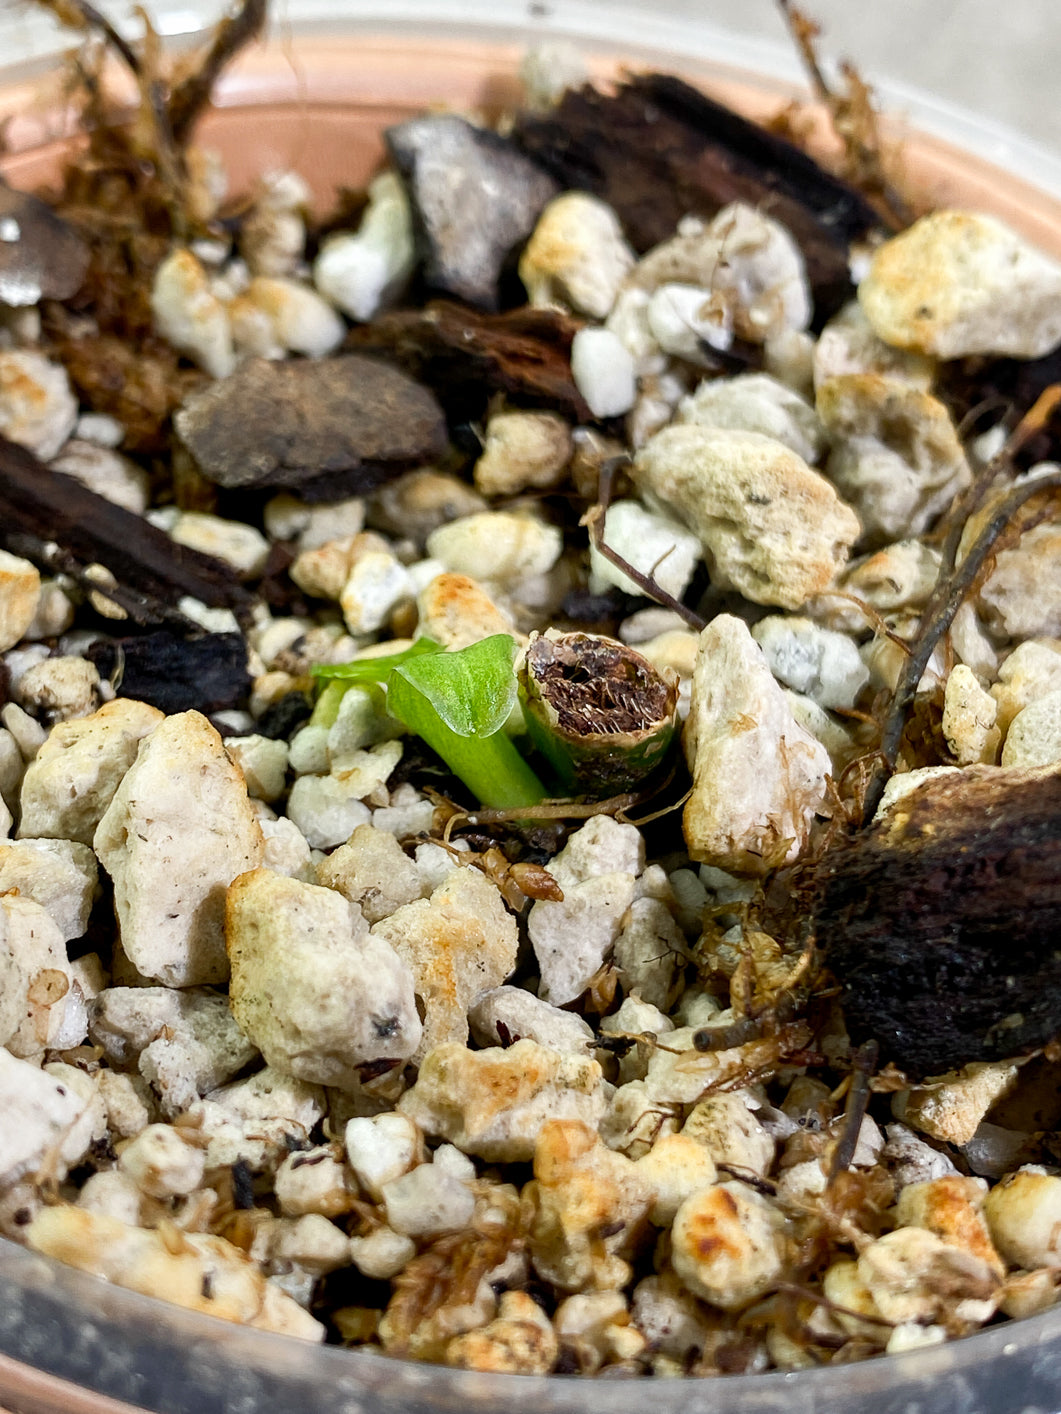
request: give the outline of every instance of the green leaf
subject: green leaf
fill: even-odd
[[[517,688],[513,667],[516,645],[510,635],[496,635],[457,652],[421,657],[395,668],[388,685],[388,712],[430,745],[485,806],[505,809],[538,804],[546,794],[544,786],[520,755],[503,729],[516,700]]]
[[[396,654],[359,658],[344,664],[316,664],[311,669],[312,676],[322,679],[384,683],[395,669],[410,661],[423,656],[444,653],[444,646],[425,636],[419,638],[406,649]]]
[[[420,710],[405,688],[411,688],[425,700],[451,732],[462,737],[489,737],[503,727],[516,701],[518,685],[512,668],[517,646],[510,635],[499,633],[459,651],[408,660],[396,667],[388,688],[389,710],[414,731],[420,730],[403,714],[410,709],[415,716]]]

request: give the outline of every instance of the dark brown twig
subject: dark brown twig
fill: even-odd
[[[173,91],[168,107],[170,125],[176,144],[184,145],[196,121],[209,102],[216,82],[222,72],[241,49],[258,37],[265,24],[268,0],[244,0],[237,14],[223,20],[217,28],[210,49],[196,71]]]
[[[832,1185],[838,1176],[849,1167],[855,1152],[871,1094],[871,1078],[876,1067],[879,1053],[878,1043],[871,1039],[859,1048],[855,1056],[851,1082],[844,1113],[842,1133],[833,1154],[828,1175],[828,1184]]]
[[[620,470],[630,462],[625,454],[608,460],[601,468],[598,490],[598,500],[583,517],[580,524],[588,528],[592,542],[601,555],[617,567],[635,583],[646,596],[677,613],[682,619],[698,632],[706,626],[706,621],[687,606],[666,591],[650,576],[642,573],[606,544],[604,539],[606,515],[611,502],[615,480]]]

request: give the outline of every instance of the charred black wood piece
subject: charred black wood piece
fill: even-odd
[[[251,684],[244,640],[239,633],[215,633],[184,639],[166,629],[152,633],[115,640],[100,640],[90,646],[87,655],[104,678],[114,678],[119,695],[148,703],[167,714],[193,710],[207,714],[245,705]]]
[[[526,152],[556,177],[562,186],[591,191],[614,207],[633,246],[641,253],[671,236],[683,215],[694,214],[710,217],[733,200],[748,201],[787,226],[803,251],[821,317],[835,307],[850,288],[847,258],[850,242],[881,226],[881,219],[858,190],[830,174],[799,148],[740,116],[673,76],[651,73],[635,77],[610,95],[587,86],[567,93],[554,115],[521,118],[514,135]]]
[[[452,424],[480,418],[492,393],[503,392],[516,404],[558,410],[581,422],[593,419],[573,380],[570,365],[570,349],[581,322],[552,310],[524,308],[490,316],[447,301],[432,301],[422,310],[396,311],[351,332],[347,343],[367,352],[381,352],[392,358],[439,394]]]
[[[105,499],[72,477],[50,469],[29,451],[0,435],[0,546],[53,570],[60,567],[72,570],[102,563],[122,588],[132,591],[127,597],[113,596],[140,622],[156,622],[176,616],[177,599],[187,595],[213,607],[229,607],[238,614],[249,612],[253,597],[238,581],[232,569],[221,560],[181,546],[147,520]],[[60,547],[62,566],[56,563],[54,546]]]
[[[1042,1046],[1061,1035],[1061,777],[1057,770],[1007,770],[983,766],[931,780],[893,806],[883,819],[835,845],[813,869],[817,893],[813,911],[816,936],[828,966],[844,988],[844,1011],[853,1041],[879,1041],[882,1062],[889,1059],[914,1078],[936,1075],[971,1062],[1006,1058]]]

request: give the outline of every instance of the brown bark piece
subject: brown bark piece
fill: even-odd
[[[219,559],[179,545],[148,521],[93,492],[73,477],[51,470],[27,450],[0,435],[0,547],[28,557],[46,569],[77,574],[89,565],[103,564],[117,580],[116,590],[99,586],[139,622],[155,622],[165,618],[181,618],[175,607],[179,597],[189,595],[211,606],[226,606],[238,612],[248,610],[253,597],[239,584],[232,569]]]
[[[976,767],[930,780],[896,803],[882,820],[835,846],[814,869],[818,892],[814,925],[829,966],[845,987],[844,1013],[853,1040],[878,1039],[882,1056],[915,1078],[942,1073],[972,1061],[1002,1059],[1045,1044],[1061,1034],[1061,957],[1056,946],[1061,924],[1061,773],[1055,768],[1027,770]]]
[[[438,393],[454,421],[480,415],[492,393],[503,392],[520,405],[545,407],[583,421],[592,417],[572,378],[569,352],[580,322],[557,311],[525,307],[497,315],[483,314],[447,301],[432,301],[422,310],[397,311],[353,331],[348,342],[361,349],[387,353]]]
[[[277,486],[296,488],[308,499],[327,500],[368,491],[400,472],[440,456],[447,440],[444,415],[433,394],[396,367],[364,356],[347,355],[334,358],[280,362],[256,359],[244,363],[230,377],[216,381],[190,397],[175,417],[176,430],[206,478],[224,487]]]

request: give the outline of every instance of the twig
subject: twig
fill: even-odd
[[[878,1042],[871,1040],[862,1045],[856,1053],[851,1083],[845,1108],[842,1133],[833,1154],[828,1177],[828,1185],[832,1185],[838,1176],[849,1168],[856,1149],[871,1093],[871,1079],[877,1063],[879,1052]]]
[[[224,19],[217,28],[210,48],[198,69],[173,91],[168,107],[171,130],[178,145],[184,145],[196,121],[209,102],[215,83],[224,69],[241,49],[258,37],[266,20],[267,0],[244,0],[240,9],[234,16]]]
[[[699,633],[706,625],[706,621],[687,606],[666,591],[650,576],[643,574],[604,542],[606,514],[611,502],[616,475],[630,461],[626,454],[609,459],[601,468],[598,490],[598,500],[583,516],[580,524],[588,528],[592,542],[598,552],[636,583],[646,596],[671,609]]]
[[[851,63],[844,61],[839,66],[847,85],[847,93],[838,93],[830,86],[819,63],[814,45],[819,32],[818,26],[788,0],[777,0],[778,6],[807,71],[815,95],[829,112],[834,130],[844,147],[847,169],[844,175],[868,194],[873,196],[896,228],[905,227],[913,220],[913,213],[885,174],[876,112],[869,89]]]
[[[945,538],[937,586],[923,614],[917,638],[900,676],[884,724],[880,748],[881,763],[867,791],[862,816],[863,828],[872,820],[896,762],[908,712],[935,647],[951,625],[959,607],[973,589],[1000,535],[1025,503],[1042,492],[1061,488],[1061,470],[1047,471],[1020,484],[1002,500],[980,532],[958,568],[954,568],[967,518],[976,511],[1001,468],[1035,433],[1041,430],[1061,401],[1061,385],[1053,385],[1042,394],[999,454],[969,489],[956,508]]]

